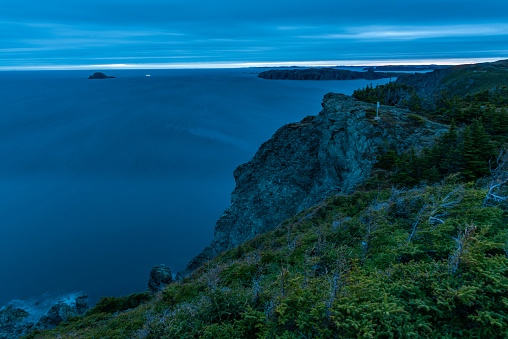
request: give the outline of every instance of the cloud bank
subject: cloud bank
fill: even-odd
[[[423,60],[490,60],[508,58],[508,20],[505,14],[508,10],[508,2],[499,0],[486,0],[480,5],[473,0],[417,1],[412,2],[393,0],[382,2],[371,0],[347,3],[325,0],[304,2],[259,0],[255,3],[221,0],[213,2],[201,0],[191,2],[180,0],[167,1],[157,0],[62,1],[4,0],[0,21],[0,69],[56,69],[104,65],[128,68],[136,64],[141,68],[151,64],[155,68],[167,65],[178,67],[185,65],[217,65],[314,63],[328,60],[344,64],[351,62],[369,64],[380,60],[386,63],[408,62],[417,63]]]

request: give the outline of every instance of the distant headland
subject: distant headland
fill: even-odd
[[[265,79],[288,80],[347,80],[362,79],[373,80],[385,78],[394,78],[400,76],[400,73],[390,73],[376,72],[372,69],[367,70],[366,72],[362,72],[339,69],[327,68],[321,68],[319,69],[313,68],[307,69],[290,69],[288,70],[274,69],[262,72],[257,77]]]
[[[377,71],[394,72],[392,71],[401,72],[399,71],[408,72],[414,72],[431,71],[437,69],[452,67],[454,65],[388,65],[384,66],[377,66],[367,67],[363,69],[366,70],[373,69],[373,71]]]

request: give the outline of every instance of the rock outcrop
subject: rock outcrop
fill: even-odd
[[[161,264],[153,267],[150,273],[150,279],[149,277],[148,287],[149,291],[156,293],[163,289],[167,285],[172,282],[172,274],[170,268],[163,264]]]
[[[325,96],[322,104],[323,110],[316,116],[310,116],[297,123],[285,125],[276,132],[271,139],[265,142],[249,162],[238,167],[234,173],[236,186],[232,194],[231,205],[217,221],[213,242],[189,263],[186,270],[190,272],[214,256],[260,234],[277,227],[281,222],[302,210],[315,205],[333,193],[349,193],[369,176],[380,150],[393,148],[401,152],[412,147],[419,148],[430,145],[435,138],[446,131],[446,126],[424,120],[415,121],[408,110],[387,106],[381,106],[379,112],[380,120],[374,119],[376,112],[376,105],[358,101],[346,95],[330,93]]]
[[[56,326],[60,323],[67,320],[71,317],[81,315],[85,313],[88,308],[88,304],[87,295],[79,295],[73,300],[61,300],[51,307],[49,311],[38,320],[37,327],[40,328],[48,328]]]
[[[110,76],[108,76],[103,73],[99,72],[95,72],[93,75],[89,76],[88,80],[89,79],[103,79],[114,78],[116,77]]]
[[[14,339],[25,335],[35,330],[42,330],[55,327],[60,323],[74,316],[83,315],[88,308],[87,296],[82,294],[77,294],[70,297],[60,299],[48,309],[43,309],[41,314],[42,306],[37,302],[33,304],[26,303],[22,306],[8,305],[0,310],[0,339]]]
[[[0,310],[0,339],[11,339],[18,338],[28,332],[26,324],[26,319],[29,315],[29,313],[23,309],[19,308],[10,305]],[[30,323],[31,327],[35,324]]]
[[[370,69],[365,72],[360,72],[340,69],[324,68],[319,69],[315,68],[309,69],[298,69],[284,70],[276,69],[262,72],[257,76],[264,79],[287,80],[347,80],[362,79],[373,80],[385,78],[393,78],[398,77],[401,73],[386,73],[376,72],[372,69]]]

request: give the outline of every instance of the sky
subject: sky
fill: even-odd
[[[296,1],[278,0],[235,1],[231,0],[27,0],[0,0],[0,70],[23,69],[169,68],[302,65],[354,65],[438,63],[451,64],[508,59],[508,0],[384,0],[359,0],[355,1],[329,0]]]

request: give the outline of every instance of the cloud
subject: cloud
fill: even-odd
[[[280,26],[275,29],[282,30],[303,30],[314,29],[319,28],[316,26]]]
[[[349,2],[339,2],[332,0],[315,0],[311,3],[296,4],[288,0],[274,2],[262,0],[255,5],[231,0],[219,0],[215,3],[203,0],[190,3],[185,1],[139,0],[77,0],[73,2],[50,0],[43,5],[33,0],[31,6],[21,6],[19,0],[4,0],[10,5],[0,15],[0,66],[38,65],[52,62],[66,64],[93,64],[98,60],[124,65],[136,60],[142,65],[166,59],[189,62],[263,62],[329,60],[361,60],[397,57],[401,59],[442,57],[447,58],[465,57],[472,58],[492,56],[507,57],[500,47],[508,43],[508,19],[493,19],[504,10],[508,10],[508,1],[495,0],[497,11],[486,10],[467,0],[448,0],[444,3],[437,0],[416,0],[409,2],[400,0]],[[14,7],[27,7],[27,11],[8,12]],[[489,54],[481,51],[495,51]]]
[[[68,27],[64,29],[60,28],[54,32],[55,35],[60,36],[72,36],[77,37],[82,36],[87,37],[92,36],[96,38],[100,38],[107,39],[112,38],[119,39],[137,37],[171,36],[183,36],[186,34],[180,33],[170,32],[151,30],[140,30],[125,28],[121,30],[114,30],[91,28],[83,28],[78,29],[74,28],[68,28]]]
[[[335,34],[326,34],[299,36],[300,38],[325,39],[344,39],[367,40],[383,41],[427,39],[434,38],[457,37],[466,37],[489,36],[508,35],[508,24],[478,24],[474,25],[453,25],[431,26],[379,26],[351,27],[344,29],[346,32]]]
[[[45,47],[21,47],[19,48],[0,48],[0,53],[16,53],[31,52],[46,51],[55,50],[55,48]]]

